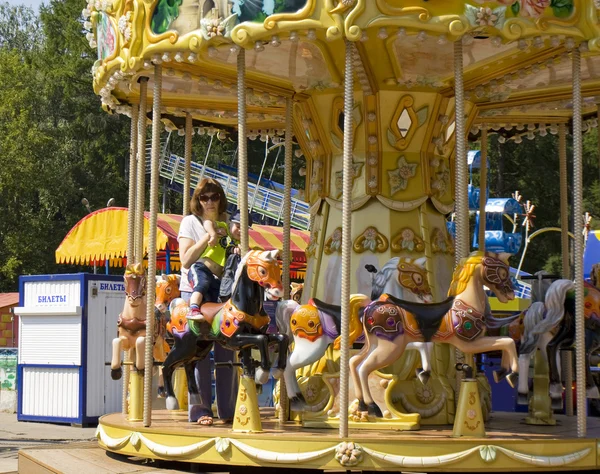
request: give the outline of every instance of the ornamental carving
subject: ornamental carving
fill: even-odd
[[[336,194],[335,196],[337,200],[342,197],[343,191],[343,170],[335,172],[335,184]],[[359,162],[359,163],[353,161],[352,166],[352,187],[356,178],[360,177],[364,163]]]
[[[405,157],[401,156],[397,162],[397,168],[388,171],[388,178],[391,194],[393,195],[399,191],[406,189],[411,178],[415,177],[418,164],[416,163],[408,163]]]
[[[441,253],[454,254],[454,245],[449,233],[439,228],[434,228],[431,234],[431,241],[432,249],[434,253]]]
[[[405,227],[392,239],[391,244],[391,248],[393,252],[423,252],[425,248],[423,239],[417,236],[415,232],[411,228]]]
[[[342,227],[337,227],[333,232],[331,236],[326,240],[324,247],[324,252],[327,256],[335,252],[341,253],[342,233]]]
[[[362,253],[368,250],[375,253],[382,253],[386,251],[389,245],[388,240],[383,234],[379,233],[376,227],[370,226],[360,235],[354,240],[353,248],[356,253]]]

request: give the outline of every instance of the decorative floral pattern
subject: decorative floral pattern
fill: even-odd
[[[398,160],[396,169],[388,171],[388,179],[392,195],[401,190],[405,190],[410,179],[416,175],[417,163],[408,163],[405,157],[401,156]]]
[[[131,23],[132,11],[130,11],[120,17],[118,23],[118,28],[123,36],[126,43],[130,41],[132,34]]]
[[[212,38],[216,36],[223,36],[225,28],[218,17],[213,19],[205,19],[201,20],[201,28],[203,36],[208,39]]]
[[[334,252],[341,253],[342,233],[342,229],[343,228],[339,227],[334,230],[333,234],[327,239],[324,248],[324,253],[328,255],[334,253]]]
[[[386,251],[388,247],[388,241],[386,237],[380,233],[378,231],[375,227],[369,225],[362,234],[357,237],[353,244],[353,248],[358,254],[369,250],[375,253],[381,253]]]
[[[412,229],[407,227],[402,229],[398,235],[392,240],[392,250],[396,252],[406,251],[411,252],[422,252],[424,249],[424,241],[419,237],[415,233]]]
[[[497,0],[494,2],[506,6],[501,8],[505,10],[509,7],[514,16],[520,16],[526,18],[539,18],[543,16],[547,8],[551,8],[555,17],[562,18],[570,17],[574,9],[574,4],[573,0]],[[478,9],[467,5],[466,11],[466,16],[469,17],[469,7],[476,10],[485,10],[485,8]],[[482,4],[490,0],[474,0],[475,3]],[[478,23],[477,26],[502,26],[500,25],[487,25]],[[497,23],[504,22],[504,19],[498,18]],[[493,11],[495,13],[501,9],[499,8]]]
[[[445,161],[441,160],[440,159],[438,168],[436,172],[432,175],[431,180],[431,187],[434,193],[438,198],[442,196],[449,190],[450,180],[450,171]]]
[[[336,199],[338,199],[342,196],[343,190],[343,170],[335,172],[335,181],[336,195]],[[354,180],[361,175],[364,163],[360,162],[360,163],[353,162],[352,168],[353,168],[352,180],[352,184],[354,184]]]
[[[343,466],[354,466],[358,464],[362,461],[363,453],[361,446],[356,443],[352,442],[343,442],[338,445],[336,450],[335,459]]]
[[[454,254],[454,247],[450,235],[439,228],[434,228],[431,235],[431,239],[432,249],[434,253],[443,253]]]

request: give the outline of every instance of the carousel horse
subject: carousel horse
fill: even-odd
[[[305,286],[301,283],[291,282],[290,287],[291,285],[290,298],[294,301],[300,303],[303,291],[303,286]]]
[[[137,370],[145,370],[146,317],[146,274],[141,264],[131,264],[126,267],[124,278],[126,298],[123,311],[118,318],[118,336],[113,341],[112,346],[111,377],[115,380],[121,379],[122,373],[120,352],[135,349],[134,363]],[[159,319],[155,325],[155,332],[153,336],[153,355],[155,359],[160,361],[165,359],[164,334],[164,326]]]
[[[528,404],[529,385],[527,376],[531,359],[539,348],[544,361],[549,366],[548,353],[547,349],[563,319],[565,313],[564,302],[566,293],[574,288],[573,282],[569,280],[557,280],[553,282],[546,280],[541,280],[532,284],[532,298],[533,302],[529,308],[522,313],[520,319],[511,324],[512,328],[508,329],[512,336],[518,337],[519,344],[519,370],[521,374],[518,385],[518,404]],[[555,356],[559,352],[555,350],[553,356],[558,364]],[[514,324],[518,322],[519,330],[515,328]],[[538,271],[537,275],[542,273]]]
[[[550,393],[553,408],[562,408],[562,388],[560,368],[557,362],[557,354],[559,350],[572,346],[575,341],[575,301],[573,292],[565,294],[564,303],[564,316],[562,324],[547,347],[550,372]],[[586,379],[586,398],[600,398],[600,392],[594,382],[590,367],[590,356],[600,348],[600,290],[587,282],[584,285],[584,312]]]
[[[487,302],[484,285],[494,292],[500,302],[505,303],[515,297],[510,278],[507,260],[508,255],[489,252],[473,252],[470,256],[462,260],[454,273],[448,299],[439,303],[427,304],[404,301],[389,295],[384,295],[364,308],[363,327],[367,341],[362,351],[350,359],[350,369],[359,405],[359,411],[382,417],[381,409],[373,400],[368,383],[369,374],[393,363],[403,354],[408,343],[417,341],[449,343],[465,353],[478,353],[502,349],[503,355],[500,370],[493,373],[496,383],[505,377],[513,387],[516,382],[518,371],[518,360],[514,341],[507,337],[489,337],[485,335],[486,327],[485,323]]]
[[[171,302],[180,297],[180,292],[179,288],[180,282],[180,274],[173,274],[167,275],[163,274],[156,278],[155,305],[155,317],[158,325],[160,323],[160,333],[164,334],[163,341],[163,352],[155,359],[159,362],[164,362],[166,356],[170,350],[170,344],[166,339],[169,334],[166,331],[166,325],[170,318],[169,308]],[[162,367],[159,367],[159,383],[158,388],[160,396],[164,396],[164,381],[162,371]]]
[[[278,250],[262,251],[252,250],[243,257],[237,269],[231,297],[226,303],[202,303],[200,310],[204,318],[202,322],[184,318],[181,311],[173,311],[168,327],[174,338],[174,345],[163,364],[163,370],[168,409],[173,410],[178,408],[172,384],[173,371],[179,366],[184,365],[188,381],[189,394],[192,399],[200,395],[194,376],[194,362],[204,359],[210,351],[213,342],[217,342],[230,349],[241,351],[245,373],[255,376],[256,383],[263,384],[268,380],[271,365],[269,357],[269,345],[276,344],[279,352],[273,376],[278,379],[284,371],[287,357],[288,337],[282,334],[267,334],[270,319],[262,307],[265,296],[271,300],[278,300],[283,294],[281,279],[281,271],[277,260]],[[258,348],[261,358],[259,367],[255,369],[249,357],[251,347]]]
[[[341,306],[328,304],[313,298],[307,305],[299,305],[295,300],[282,301],[277,307],[276,316],[279,329],[287,334],[289,338],[294,340],[294,349],[288,359],[284,376],[291,409],[295,411],[303,411],[306,405],[296,378],[296,370],[313,363],[322,358],[329,346],[333,344],[334,349],[339,349],[341,341]],[[373,291],[372,296],[385,288],[393,291],[396,296],[417,301],[432,301],[431,289],[426,279],[425,259],[392,258],[381,271],[375,274],[373,280],[378,289]],[[366,295],[351,295],[350,306],[350,328],[349,345],[353,344],[362,334],[362,310],[370,301]],[[421,347],[416,347],[421,353],[423,369],[417,371],[419,377],[424,384],[427,380],[430,373],[428,346],[422,343]],[[377,272],[371,264],[366,269],[371,272]]]

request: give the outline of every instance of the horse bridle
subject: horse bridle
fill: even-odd
[[[487,256],[482,259],[483,269],[483,280],[490,285],[494,286],[503,292],[507,293],[514,290],[510,277],[507,264],[501,260],[497,258]],[[501,268],[506,272],[506,276],[501,276],[500,273]]]

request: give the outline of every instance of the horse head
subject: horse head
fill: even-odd
[[[283,288],[281,278],[281,269],[277,258],[279,254],[279,250],[265,251],[250,250],[239,265],[238,270],[245,268],[249,279],[257,283],[264,289],[268,299],[273,301],[278,300],[283,297]],[[239,272],[236,276],[236,281],[239,280]]]
[[[298,303],[300,303],[303,291],[303,284],[299,283],[291,282],[290,286],[291,286],[290,298]]]
[[[144,270],[142,264],[139,263],[135,264],[130,264],[126,266],[124,277],[126,298],[130,306],[136,307],[145,302],[146,288],[146,275]]]
[[[180,275],[177,274],[165,275],[164,274],[157,278],[156,283],[156,291],[155,306],[161,313],[165,313],[170,303],[175,299],[180,297],[180,292],[179,288],[180,280]]]
[[[427,272],[425,267],[426,261],[426,256],[418,259],[403,258],[399,260],[397,268],[398,272],[398,284],[416,296],[420,300],[426,303],[433,303],[433,298],[432,291],[427,279]]]
[[[170,304],[169,307],[170,318],[166,326],[167,331],[175,337],[180,337],[188,331],[187,315],[189,308],[188,304],[181,298],[174,298]]]
[[[448,294],[451,296],[457,296],[464,292],[474,282],[480,281],[491,290],[501,303],[505,303],[515,298],[514,291],[510,277],[508,261],[509,254],[499,254],[491,252],[483,252],[477,251],[471,253],[468,258],[463,259],[454,272],[453,279]]]

